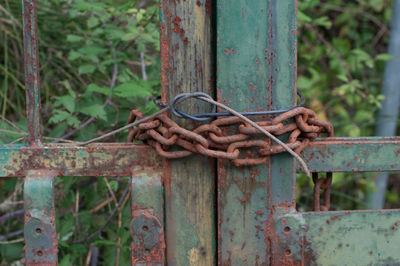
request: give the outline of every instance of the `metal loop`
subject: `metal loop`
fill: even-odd
[[[184,93],[180,94],[173,98],[170,104],[169,105],[172,112],[175,116],[182,118],[188,118],[197,121],[205,121],[210,119],[212,117],[206,117],[202,118],[193,116],[179,110],[175,108],[175,104],[178,103],[185,101],[186,99],[193,98],[199,99],[203,101],[201,97],[205,97],[211,99],[213,98],[209,95],[205,93],[201,92],[195,92],[193,93]],[[217,106],[213,105],[213,112],[216,112],[216,107]]]
[[[208,113],[199,113],[190,115],[175,107],[176,103],[183,101],[189,98],[197,98],[201,100],[202,99],[198,97],[206,97],[212,99],[210,95],[202,92],[196,92],[192,93],[185,93],[178,95],[174,98],[172,100],[170,104],[165,104],[161,102],[161,96],[153,98],[153,102],[158,106],[162,108],[170,106],[173,114],[180,118],[186,118],[191,119],[195,121],[205,121],[215,117],[232,116],[232,114],[227,112],[216,112],[216,106],[214,105],[212,112]],[[268,115],[279,114],[283,113],[288,112],[297,108],[304,107],[305,105],[305,99],[301,92],[297,89],[297,95],[300,97],[301,103],[293,107],[284,109],[264,111],[244,112],[240,112],[240,114],[247,116],[264,115]]]
[[[244,141],[232,143],[228,148],[228,153],[239,152],[238,148],[246,148],[257,147],[266,148],[271,147],[269,143],[263,140],[251,140],[249,141]],[[243,159],[237,158],[232,160],[232,161],[236,166],[251,165],[255,165],[264,164],[268,161],[268,157],[261,157],[257,158],[247,158]]]

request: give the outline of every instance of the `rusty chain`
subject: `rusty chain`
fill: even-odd
[[[312,173],[312,179],[314,183],[314,191],[313,195],[314,211],[328,211],[330,207],[330,196],[332,180],[332,172],[328,172],[327,174],[326,172],[326,178],[319,178],[318,173]],[[320,200],[320,196],[321,190],[323,190],[323,195],[324,203],[325,204],[321,205]]]
[[[208,124],[204,124],[190,131],[181,127],[165,114],[161,114],[156,116],[149,121],[141,123],[134,128],[129,127],[128,142],[135,140],[140,140],[154,147],[158,154],[169,159],[181,158],[189,156],[193,153],[197,153],[216,158],[223,159],[227,159],[233,162],[236,166],[257,165],[266,163],[270,155],[285,152],[285,149],[281,146],[276,144],[272,144],[270,139],[266,139],[256,128],[236,117],[231,117],[219,118]],[[298,154],[308,145],[310,141],[318,137],[322,133],[326,133],[328,137],[332,137],[334,133],[332,125],[328,122],[324,121],[318,119],[316,114],[311,110],[303,107],[299,107],[281,114],[270,120],[255,122],[262,128],[276,136],[285,134],[289,134],[288,142],[285,144],[292,149]],[[143,114],[137,110],[132,110],[128,123],[132,123],[143,118]],[[235,134],[227,134],[232,131],[232,126],[236,126]],[[172,147],[180,147],[179,150]]]

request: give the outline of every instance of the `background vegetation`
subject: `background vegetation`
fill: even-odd
[[[79,0],[41,0],[38,9],[38,17],[40,41],[43,134],[49,143],[67,139],[75,141],[86,140],[125,124],[131,108],[138,108],[148,115],[157,109],[149,97],[159,94],[160,78],[158,15],[158,4],[150,0],[105,0],[101,1]],[[299,4],[299,75],[298,86],[306,97],[308,106],[315,110],[321,118],[327,119],[333,123],[337,136],[366,136],[373,135],[376,113],[380,106],[383,69],[385,62],[391,58],[386,53],[388,39],[392,0],[301,0]],[[130,235],[128,226],[130,219],[129,204],[125,205],[122,211],[102,233],[102,238],[95,238],[83,244],[72,243],[96,231],[106,220],[126,186],[127,178],[71,178],[56,179],[57,215],[60,252],[60,265],[84,265],[89,251],[98,255],[98,265],[129,264]],[[3,0],[0,4],[0,113],[0,143],[24,142],[26,126],[21,15],[21,1]],[[17,240],[22,237],[23,217],[21,211],[22,206],[21,180],[12,179],[0,181],[0,241]],[[362,175],[334,174],[332,209],[365,209],[365,194],[368,189],[373,189],[374,174]],[[21,265],[23,241],[6,245],[0,244],[0,265]],[[311,203],[311,184],[308,178],[298,176],[298,206],[300,210],[308,210]],[[397,207],[399,185],[393,182],[387,194],[387,207]],[[121,133],[108,141],[124,141],[126,135]]]

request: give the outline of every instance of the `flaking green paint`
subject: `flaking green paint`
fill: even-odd
[[[139,166],[132,169],[132,180],[131,203],[133,207],[140,209],[146,209],[148,210],[161,221],[163,221],[164,214],[164,210],[163,201],[164,196],[162,180],[162,169],[158,168],[151,168],[151,167],[143,169],[143,168]]]
[[[212,265],[216,264],[215,199],[215,160],[199,155],[194,155],[189,158],[166,161],[165,166],[165,191],[167,258],[167,264],[172,265]],[[181,1],[169,0],[161,0],[161,63],[162,69],[161,80],[162,88],[161,92],[163,101],[168,102],[174,97],[181,93],[201,91],[213,96],[214,92],[213,45],[212,23],[213,7],[212,0],[194,0]],[[208,111],[208,107],[196,103],[183,107],[191,113]],[[178,124],[189,129],[195,126],[193,121],[173,118]]]
[[[377,171],[400,171],[400,137],[365,137],[363,138],[331,138],[318,140],[313,142],[302,152],[301,156],[305,160],[311,171],[320,172],[326,171],[339,172],[354,172]]]
[[[39,262],[43,265],[57,265],[57,242],[55,220],[54,197],[54,179],[56,175],[56,172],[48,170],[27,170],[24,182],[24,212],[25,210],[24,221],[25,254],[26,264],[29,265],[38,265]]]
[[[344,265],[352,266],[375,265],[400,265],[400,253],[398,250],[400,243],[400,210],[384,210],[374,211],[352,211],[297,213],[296,212],[284,214],[277,217],[275,227],[279,245],[283,253],[290,251],[291,255],[285,258],[287,262],[291,262],[294,265]]]
[[[28,171],[27,176],[25,180],[24,187],[25,212],[34,210],[38,210],[48,215],[51,211],[52,207],[53,193],[53,182],[52,178],[44,177],[40,177],[40,171]]]
[[[296,76],[296,0],[281,1],[273,0],[266,1],[228,0],[217,1],[217,84],[218,100],[239,111],[250,111],[286,108],[294,104]],[[264,166],[238,168],[225,161],[219,160],[219,228],[220,232],[219,247],[220,252],[219,263],[230,265],[265,265],[269,263],[271,254],[268,225],[273,205],[280,205],[290,206],[294,203],[294,181],[295,167],[292,158],[284,154],[271,157],[270,161]]]

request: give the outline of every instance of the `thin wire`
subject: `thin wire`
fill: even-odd
[[[152,115],[145,117],[129,124],[128,124],[125,126],[110,132],[98,137],[92,139],[85,142],[78,143],[78,145],[83,146],[103,139],[130,128],[131,127],[133,127],[141,123],[146,122],[169,110],[171,108],[168,106],[158,111]]]
[[[146,122],[156,117],[161,114],[166,112],[170,110],[170,106],[166,104],[165,108],[162,109],[151,115],[138,120],[129,124],[125,126],[110,132],[98,137],[92,139],[85,142],[78,143],[78,145],[79,145],[83,146],[103,139],[130,128],[142,123]],[[187,98],[182,98],[175,101],[177,103],[181,102]],[[180,94],[175,97],[175,98],[180,97]]]
[[[232,114],[228,112],[215,112],[215,104],[212,112],[206,113],[200,113],[191,115],[184,112],[180,110],[175,107],[176,103],[180,102],[188,98],[196,98],[201,99],[196,96],[200,96],[201,92],[196,92],[194,93],[185,93],[177,95],[171,102],[170,104],[165,104],[159,101],[158,102],[159,97],[153,99],[153,102],[160,107],[165,107],[170,106],[171,110],[177,117],[182,118],[191,119],[195,121],[205,121],[215,117],[224,116],[231,116]],[[277,114],[284,113],[290,111],[299,107],[305,107],[305,99],[301,92],[297,89],[297,95],[300,97],[301,103],[293,107],[288,108],[284,109],[274,110],[261,111],[245,112],[238,112],[241,114],[246,116],[267,115]],[[207,94],[203,94],[206,98],[212,98]]]

